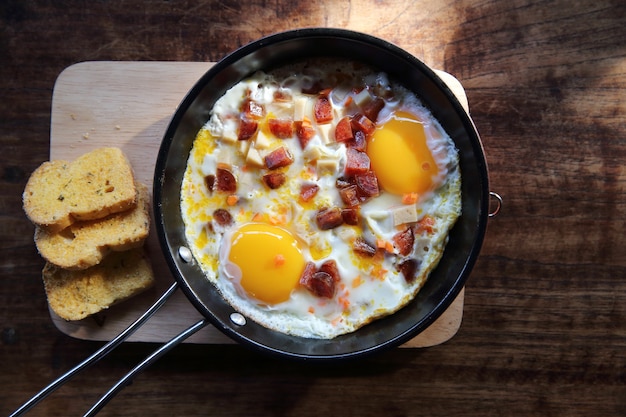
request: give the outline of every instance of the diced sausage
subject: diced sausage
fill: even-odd
[[[268,124],[270,130],[275,137],[282,139],[286,139],[292,137],[294,132],[294,124],[292,120],[288,119],[269,119]]]
[[[347,157],[345,169],[345,175],[353,175],[367,172],[370,168],[370,158],[366,153],[349,147],[346,151],[347,153]]]
[[[254,100],[248,98],[243,102],[241,110],[244,115],[248,118],[259,120],[265,115],[265,109],[263,105],[254,101]]]
[[[319,186],[316,184],[310,184],[306,183],[308,184],[302,184],[300,192],[300,198],[303,202],[307,202],[313,199],[319,190]]]
[[[366,134],[362,131],[358,130],[353,132],[353,139],[347,142],[346,143],[346,147],[354,149],[359,151],[366,152],[367,143]]]
[[[288,102],[292,101],[293,98],[290,92],[280,89],[281,90],[276,90],[273,95],[274,100],[278,102]]]
[[[337,124],[335,128],[335,142],[346,142],[352,140],[353,136],[351,124],[349,117],[346,116],[340,120]]]
[[[357,113],[359,114],[354,115],[351,121],[351,126],[354,131],[362,131],[365,135],[369,135],[373,133],[376,127],[375,123],[363,114]]]
[[[371,121],[376,122],[379,114],[385,104],[384,100],[380,97],[376,97],[375,99],[370,101],[363,106],[363,112],[366,117]]]
[[[323,298],[332,298],[336,291],[336,285],[331,275],[325,272],[318,271],[314,273],[308,281],[306,288],[312,293],[318,297]]]
[[[216,223],[221,226],[227,226],[231,224],[232,224],[233,220],[231,214],[225,209],[220,208],[220,209],[215,210],[213,214],[213,217]]]
[[[235,177],[232,172],[225,168],[218,167],[216,171],[216,187],[218,191],[223,192],[230,193],[234,193],[237,189],[237,182]]]
[[[346,209],[342,209],[342,216],[344,223],[350,225],[354,226],[359,224],[359,212],[357,208],[344,208]]]
[[[299,283],[304,286],[307,287],[310,280],[314,273],[317,271],[314,263],[310,261],[308,261],[305,265],[305,267],[303,271],[299,280]]]
[[[314,106],[314,113],[315,121],[320,124],[330,122],[333,118],[332,109],[332,105],[328,96],[326,95],[321,95],[317,97]]]
[[[294,123],[297,137],[300,143],[302,149],[305,149],[310,140],[313,138],[316,132],[309,120],[306,119],[302,121],[297,121]]]
[[[341,279],[337,265],[335,260],[331,259],[330,259],[323,262],[319,269],[320,272],[324,272],[330,275],[334,282],[338,283]]]
[[[339,193],[342,200],[346,206],[350,207],[354,207],[360,205],[360,199],[359,201],[357,186],[355,185],[348,185],[350,186],[343,187],[339,189]]]
[[[357,237],[353,243],[353,249],[357,254],[368,257],[373,257],[377,252],[376,248],[368,243],[361,237]]]
[[[373,171],[367,171],[367,172],[355,175],[355,179],[357,188],[358,188],[359,196],[365,197],[365,200],[379,195],[379,188],[377,178]]]
[[[214,191],[213,190],[215,185],[215,179],[216,181],[215,175],[211,175],[213,174],[209,175],[208,175],[204,178],[205,184],[207,188],[210,193]]]
[[[241,117],[239,123],[238,136],[238,140],[247,140],[251,138],[256,132],[258,128],[258,122],[249,118],[245,117]]]
[[[400,255],[404,256],[408,256],[412,252],[415,239],[413,231],[411,227],[407,227],[404,231],[401,231],[395,234],[392,238],[393,243],[395,248],[399,251]]]
[[[419,267],[421,262],[415,259],[406,259],[397,265],[397,270],[404,276],[406,283],[411,283],[415,280],[417,271]]]
[[[320,230],[329,230],[337,227],[343,224],[343,220],[340,207],[323,208],[317,213],[316,218],[316,222]]]
[[[264,159],[266,167],[271,170],[287,166],[293,163],[293,158],[287,148],[283,147],[279,147],[266,155]]]
[[[262,177],[264,183],[271,189],[276,189],[283,185],[286,180],[286,175],[281,172],[274,172],[266,174]]]

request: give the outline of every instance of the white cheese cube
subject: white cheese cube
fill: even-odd
[[[364,88],[363,90],[353,96],[354,103],[358,106],[361,107],[366,104],[372,100],[372,97],[367,89]]]
[[[326,145],[327,145],[334,142],[334,135],[331,135],[331,132],[332,124],[323,124],[318,126],[322,142]]]
[[[272,142],[272,139],[261,130],[259,130],[256,137],[254,147],[258,149],[265,149],[269,148]]]
[[[249,147],[248,151],[246,155],[246,163],[257,167],[263,167],[264,165],[264,160],[263,158],[257,149],[253,147]]]
[[[319,177],[325,174],[329,174],[331,175],[336,173],[338,169],[339,164],[337,159],[329,158],[322,158],[317,160],[317,172]]]
[[[294,121],[301,121],[305,119],[308,99],[305,97],[299,97],[295,100],[294,107],[294,112],[293,117]]]
[[[227,143],[233,144],[238,142],[238,124],[233,121],[228,121],[223,124],[221,140]]]
[[[404,205],[396,208],[392,210],[392,214],[394,226],[397,226],[403,224],[415,222],[418,220],[417,209],[416,204],[410,205]]]

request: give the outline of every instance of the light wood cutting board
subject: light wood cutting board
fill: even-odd
[[[151,188],[155,163],[161,140],[172,114],[187,92],[200,77],[211,67],[213,63],[191,62],[98,62],[78,63],[67,68],[60,74],[54,87],[51,117],[50,159],[72,160],[93,149],[105,146],[116,146],[122,149],[132,164],[137,179]],[[155,233],[151,232],[146,248],[157,276],[157,285],[151,290],[128,301],[116,305],[94,317],[74,322],[66,322],[51,311],[52,320],[63,333],[80,339],[104,341],[112,339],[145,311],[171,284],[173,280],[162,254]],[[165,342],[203,317],[179,290],[151,319],[127,340],[142,342]],[[427,347],[443,343],[455,335],[460,326],[463,313],[463,290],[445,313],[426,330],[402,347]],[[234,343],[212,326],[208,326],[188,339],[187,343],[212,344]],[[467,100],[461,84],[449,74],[436,71],[458,96],[467,111]]]

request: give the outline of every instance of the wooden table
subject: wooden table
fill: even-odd
[[[400,348],[356,362],[330,366],[283,362],[231,344],[189,344],[181,345],[142,374],[101,412],[102,416],[127,415],[349,415],[506,416],[614,416],[626,414],[626,45],[626,6],[612,0],[500,1],[294,1],[161,1],[57,2],[7,0],[0,5],[0,249],[0,415],[7,415],[50,381],[103,345],[99,342],[74,339],[59,331],[52,322],[39,275],[43,264],[32,241],[33,228],[21,210],[21,194],[29,174],[50,155],[51,104],[55,80],[64,69],[80,61],[216,61],[239,46],[273,32],[305,26],[341,27],[367,32],[398,44],[430,65],[453,74],[464,85],[472,116],[481,134],[490,169],[491,189],[500,193],[506,202],[501,213],[491,220],[481,255],[466,287],[461,328],[448,342],[429,348]],[[109,386],[158,345],[152,343],[128,343],[41,403],[30,415],[80,416]]]

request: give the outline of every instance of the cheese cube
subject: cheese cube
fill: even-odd
[[[294,107],[294,113],[293,117],[294,121],[301,121],[305,119],[308,99],[305,97],[299,97],[295,100]]]
[[[396,208],[392,210],[392,214],[394,226],[397,226],[403,224],[415,222],[418,220],[417,207],[414,203],[411,205],[405,205]]]
[[[263,158],[257,149],[253,147],[250,147],[246,155],[246,163],[257,167],[263,167],[264,165],[264,160]]]
[[[331,135],[331,132],[332,124],[321,124],[323,125],[318,125],[319,130],[321,139],[323,144],[327,145],[334,142],[334,135]]]

